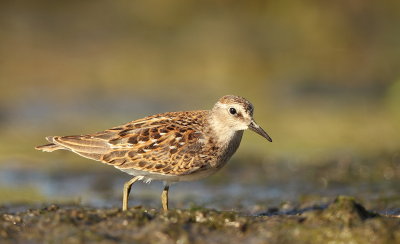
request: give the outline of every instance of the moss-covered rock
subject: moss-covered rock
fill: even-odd
[[[379,215],[375,213],[367,211],[361,204],[357,203],[353,197],[343,196],[338,196],[327,208],[323,210],[315,211],[309,213],[307,220],[309,222],[313,222],[329,224],[342,225],[348,227],[360,224],[365,220],[369,218],[378,217]]]

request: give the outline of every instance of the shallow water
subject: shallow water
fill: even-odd
[[[335,182],[327,184],[322,181],[317,181],[302,174],[288,178],[268,180],[260,180],[252,182],[246,181],[246,177],[233,182],[234,177],[228,177],[231,171],[227,171],[215,182],[214,178],[200,181],[176,183],[170,187],[170,207],[175,208],[188,208],[195,205],[222,210],[234,210],[249,214],[273,214],[277,212],[292,214],[314,206],[326,204],[338,195],[350,195],[356,197],[369,209],[388,215],[400,214],[400,204],[399,187],[396,180],[389,181],[384,178],[380,181],[350,182]],[[0,187],[15,189],[14,194],[20,194],[23,200],[24,189],[34,189],[41,199],[29,201],[29,204],[43,204],[55,202],[73,202],[94,207],[119,207],[121,203],[122,189],[124,182],[130,179],[129,175],[111,169],[94,173],[89,171],[80,172],[63,170],[59,171],[48,172],[17,169],[2,169],[0,173]],[[140,205],[147,208],[161,208],[160,195],[163,187],[161,182],[152,182],[148,184],[141,182],[134,184],[130,197],[130,206],[136,206]],[[12,201],[8,201],[3,195],[0,204],[19,209],[24,202],[17,197]]]

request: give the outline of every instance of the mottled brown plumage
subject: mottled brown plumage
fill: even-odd
[[[239,146],[243,131],[248,128],[256,132],[271,141],[270,137],[253,121],[253,104],[241,97],[229,95],[221,98],[216,104],[212,110],[207,110],[163,113],[151,116],[100,132],[92,134],[71,136],[51,136],[46,138],[51,144],[35,147],[40,150],[49,152],[60,149],[69,150],[87,158],[103,162],[135,176],[132,180],[126,183],[124,189],[124,211],[127,207],[127,198],[132,184],[138,179],[147,181],[156,180],[161,180],[165,182],[166,186],[163,193],[163,208],[168,209],[167,195],[170,182],[194,180],[206,177],[223,167]]]

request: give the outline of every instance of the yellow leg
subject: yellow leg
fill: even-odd
[[[123,195],[123,203],[122,210],[125,211],[127,210],[128,206],[128,199],[131,189],[132,184],[134,184],[139,178],[140,177],[136,176],[124,184]]]
[[[164,189],[161,196],[163,210],[166,211],[168,211],[168,197],[169,185],[165,185]]]

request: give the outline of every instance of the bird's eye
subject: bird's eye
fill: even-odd
[[[230,108],[229,111],[232,115],[236,114],[237,112],[235,108]]]

